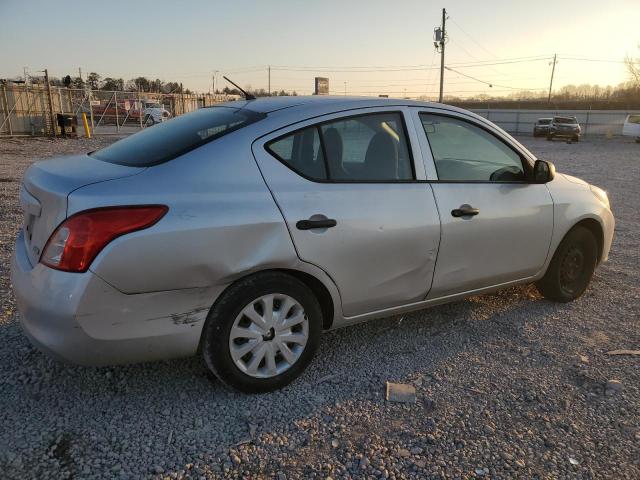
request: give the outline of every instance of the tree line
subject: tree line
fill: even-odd
[[[194,93],[188,88],[183,88],[182,83],[176,82],[165,82],[159,79],[150,79],[142,76],[126,80],[121,78],[107,77],[103,77],[99,74],[95,72],[90,72],[84,79],[78,76],[70,77],[69,88],[100,90],[107,91],[130,91],[150,93],[169,94],[182,93],[189,94]],[[270,96],[282,96],[297,95],[297,91],[289,92],[284,90],[276,91],[270,93],[263,88],[257,89],[247,86],[245,90],[257,97]],[[235,88],[224,87],[223,89],[216,89],[214,94],[238,95],[243,96],[242,92]],[[49,81],[52,86],[63,87],[67,86],[64,78],[50,77]],[[44,83],[43,77],[31,77],[30,81],[34,84]]]

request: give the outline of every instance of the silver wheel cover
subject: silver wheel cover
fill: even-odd
[[[232,360],[243,373],[255,378],[271,378],[283,373],[291,367],[300,357],[304,351],[308,339],[309,322],[303,308],[298,301],[288,295],[274,293],[257,298],[244,307],[235,319],[229,335],[229,348]]]

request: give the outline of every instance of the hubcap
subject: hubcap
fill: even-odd
[[[244,373],[254,378],[268,378],[276,376],[286,371],[297,361],[304,351],[308,338],[308,319],[300,303],[290,296],[283,294],[269,294],[256,299],[245,306],[236,318],[231,329],[229,340],[229,346],[232,359],[237,367]]]
[[[580,278],[583,272],[585,262],[584,255],[581,249],[575,246],[568,250],[562,262],[560,273],[560,278],[562,287],[569,292],[573,292],[576,283]]]

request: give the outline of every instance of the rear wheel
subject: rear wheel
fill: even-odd
[[[206,365],[224,383],[243,392],[252,393],[265,392],[284,387],[301,374],[313,357],[318,346],[322,328],[322,314],[318,301],[310,290],[297,279],[279,272],[268,272],[251,276],[232,285],[216,303],[209,314],[203,333],[202,350]]]
[[[547,135],[546,138],[547,141],[552,141],[553,139],[554,138],[550,135]]]
[[[567,234],[558,247],[544,277],[536,283],[536,287],[543,296],[551,301],[566,302],[574,300],[583,294],[589,284],[595,269],[597,261],[597,245],[595,237],[590,230],[581,226],[576,226]]]
[[[573,139],[574,142],[579,142],[580,137],[578,136],[574,136]]]

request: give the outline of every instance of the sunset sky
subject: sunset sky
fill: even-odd
[[[72,3],[48,1],[0,0],[0,78],[21,76],[25,66],[32,75],[47,67],[51,76],[77,75],[78,69],[126,79],[138,76],[183,82],[185,87],[204,93],[212,88],[212,76],[217,70],[216,87],[226,86],[220,75],[225,73],[242,86],[267,89],[267,65],[271,65],[271,89],[312,93],[314,76],[329,76],[332,94],[361,94],[403,96],[437,95],[439,55],[434,53],[433,30],[440,23],[442,6],[449,12],[446,65],[473,78],[446,71],[445,93],[462,96],[478,94],[506,95],[518,89],[547,89],[551,70],[549,58],[558,53],[555,86],[586,83],[615,85],[627,79],[622,61],[627,54],[640,57],[640,0],[504,1],[483,2],[466,0],[433,2],[423,0],[367,1],[183,1],[124,1]],[[496,84],[492,88],[474,79]],[[496,65],[476,65],[485,62]]]

